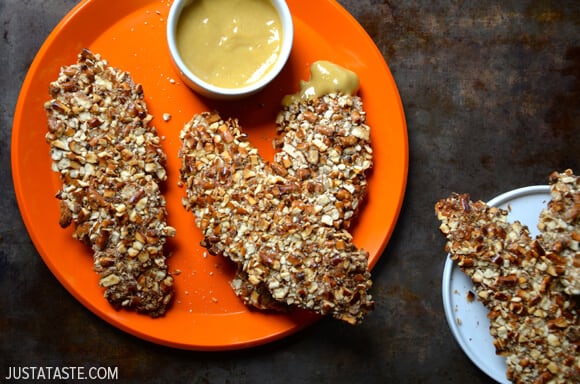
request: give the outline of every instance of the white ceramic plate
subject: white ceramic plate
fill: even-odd
[[[499,383],[510,384],[506,376],[506,364],[504,358],[496,355],[492,337],[489,333],[489,321],[487,317],[487,311],[481,303],[475,300],[471,302],[466,298],[473,285],[472,281],[448,258],[445,264],[442,284],[443,304],[448,324],[455,338],[467,356],[484,372]],[[512,222],[517,220],[528,226],[531,235],[535,237],[538,233],[537,226],[540,212],[551,199],[549,186],[530,186],[513,190],[500,195],[489,201],[488,205],[509,209],[508,220]]]

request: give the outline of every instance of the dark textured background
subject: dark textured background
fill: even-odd
[[[0,85],[0,213],[0,382],[12,365],[95,366],[118,366],[121,381],[215,383],[487,383],[491,381],[470,362],[453,339],[444,318],[440,290],[444,260],[443,243],[433,211],[434,202],[454,191],[471,193],[474,198],[486,200],[505,191],[526,185],[545,184],[550,171],[572,168],[580,173],[579,104],[580,78],[580,2],[574,1],[416,1],[341,0],[342,4],[359,20],[383,53],[396,80],[405,109],[409,133],[410,163],[407,193],[398,224],[389,245],[374,270],[376,310],[361,327],[354,328],[326,319],[284,340],[253,349],[221,353],[205,353],[175,350],[148,343],[115,329],[85,309],[55,279],[36,252],[21,221],[12,186],[10,166],[10,144],[12,117],[21,83],[36,52],[52,28],[77,2],[69,0],[0,0]]]

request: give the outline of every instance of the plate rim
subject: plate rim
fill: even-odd
[[[511,382],[505,377],[496,377],[486,370],[484,361],[477,355],[472,354],[471,350],[467,345],[462,337],[463,333],[459,331],[459,327],[456,319],[453,315],[452,301],[451,298],[454,293],[451,290],[451,278],[453,274],[458,268],[454,262],[450,259],[450,255],[446,253],[446,257],[444,265],[441,291],[442,295],[444,311],[448,327],[452,334],[455,340],[459,345],[463,352],[470,360],[475,365],[490,378],[502,384],[508,384]],[[486,204],[494,207],[498,207],[514,199],[530,195],[550,194],[550,185],[532,185],[530,186],[521,187],[508,191],[504,192],[490,199]],[[476,300],[472,303],[483,307],[483,304]],[[485,332],[489,331],[482,327]]]

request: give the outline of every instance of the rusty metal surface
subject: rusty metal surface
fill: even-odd
[[[491,383],[490,379],[469,361],[453,338],[445,321],[440,291],[444,260],[443,243],[433,211],[434,202],[452,192],[469,192],[476,198],[485,200],[516,187],[546,183],[549,172],[571,167],[580,173],[579,103],[580,81],[580,4],[576,1],[418,1],[340,0],[343,5],[364,26],[383,54],[397,82],[406,113],[409,134],[410,162],[407,192],[398,225],[385,252],[374,270],[376,310],[363,325],[354,328],[326,319],[286,339],[256,348],[236,352],[206,353],[175,350],[148,343],[113,328],[84,308],[59,284],[40,259],[24,228],[11,185],[10,158],[10,135],[13,112],[20,86],[34,55],[50,31],[77,1],[63,0],[34,1],[2,0],[0,7],[1,27],[0,54],[0,141],[0,210],[0,381],[6,377],[11,366],[118,366],[120,382],[263,383]]]

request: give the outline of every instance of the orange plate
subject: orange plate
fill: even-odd
[[[309,64],[318,59],[330,60],[353,70],[360,76],[361,91],[372,132],[375,166],[370,179],[370,191],[367,203],[353,232],[355,244],[370,251],[370,267],[377,262],[394,228],[403,199],[408,166],[408,144],[404,113],[395,83],[379,51],[360,25],[336,2],[329,0],[306,1],[288,0],[295,22],[295,41],[292,54],[282,74],[263,92],[249,99],[236,103],[210,102],[199,97],[182,84],[172,66],[165,40],[165,30],[170,0],[88,0],[79,4],[61,21],[42,46],[31,66],[22,87],[14,118],[12,145],[12,166],[16,195],[25,225],[39,253],[59,281],[86,307],[116,327],[152,342],[185,349],[208,350],[238,349],[265,343],[283,337],[312,323],[319,317],[297,310],[283,315],[249,310],[237,300],[229,285],[234,269],[222,257],[208,256],[200,245],[201,235],[194,224],[192,215],[180,206],[184,190],[177,186],[180,162],[177,156],[180,145],[178,137],[181,127],[195,113],[216,108],[224,116],[236,116],[265,158],[273,157],[272,140],[275,134],[274,121],[282,96],[296,91],[300,80],[309,78]],[[168,180],[166,190],[170,225],[176,228],[177,236],[169,242],[172,256],[169,260],[170,271],[182,271],[176,278],[176,302],[163,318],[154,319],[124,310],[116,311],[105,300],[93,269],[90,249],[71,238],[72,228],[63,230],[57,225],[59,213],[55,194],[60,187],[58,176],[51,169],[48,147],[44,139],[47,122],[43,104],[48,98],[48,84],[56,79],[61,66],[72,64],[83,46],[101,54],[113,66],[130,72],[135,81],[142,83],[153,122],[164,139],[163,147],[168,155]],[[173,117],[167,123],[160,117],[167,112]]]

